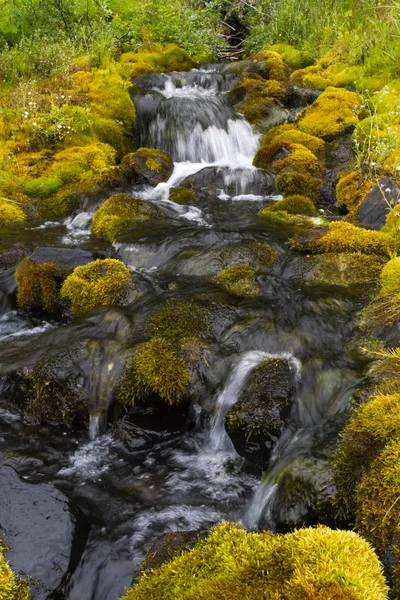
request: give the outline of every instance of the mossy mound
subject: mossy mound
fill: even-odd
[[[276,179],[276,183],[277,191],[284,196],[292,196],[300,194],[307,197],[312,200],[316,200],[319,196],[322,184],[322,180],[307,174],[300,173],[293,171],[286,171],[279,174]]]
[[[26,219],[26,215],[20,206],[11,201],[0,199],[0,225],[10,225],[23,223]]]
[[[141,148],[136,152],[125,156],[121,163],[121,171],[124,178],[134,183],[148,183],[151,185],[156,185],[161,182],[167,181],[172,174],[173,170],[173,162],[172,158],[168,153],[154,149],[144,148]]]
[[[26,182],[23,187],[24,190],[28,195],[38,197],[48,197],[55,194],[59,190],[62,185],[62,180],[55,178],[42,177]]]
[[[54,176],[64,184],[76,183],[85,175],[100,174],[107,169],[115,165],[116,157],[116,151],[111,145],[103,143],[94,143],[83,146],[73,146],[59,152],[53,157],[50,167],[47,169],[47,173]]]
[[[287,70],[283,60],[281,56],[278,52],[270,50],[262,50],[253,55],[251,59],[258,61],[262,61],[266,63],[267,69],[267,78],[275,80],[285,80],[287,77]]]
[[[261,168],[267,166],[276,153],[277,147],[282,144],[300,144],[309,150],[318,158],[322,160],[324,157],[325,142],[319,138],[308,134],[298,130],[294,124],[285,124],[273,128],[262,138],[260,148],[269,153],[264,155],[265,157],[263,161],[264,164],[257,164],[255,163],[261,161],[261,154],[259,157],[257,152],[254,164]],[[277,145],[274,149],[270,150],[272,145]]]
[[[71,300],[72,313],[76,316],[81,316],[86,314],[98,306],[105,306],[118,304],[122,301],[132,285],[132,279],[130,271],[124,265],[121,261],[114,259],[98,259],[84,266],[77,267],[72,274],[67,277],[62,286],[61,291],[61,297]]]
[[[117,394],[118,400],[124,404],[133,405],[139,401],[146,399],[149,395],[154,394],[171,405],[180,401],[190,381],[190,373],[182,360],[175,351],[168,340],[161,338],[155,338],[142,344],[137,351],[132,361],[128,364]]]
[[[214,281],[224,287],[229,292],[239,296],[250,297],[256,297],[261,295],[261,291],[257,283],[256,278],[257,274],[254,268],[248,265],[242,265],[234,267],[229,267],[225,269],[220,273],[214,277]]]
[[[292,396],[294,389],[294,377],[290,364],[286,359],[276,358],[270,358],[259,364],[252,372],[236,404],[228,411],[225,423],[227,431],[236,449],[239,454],[258,464],[265,469],[268,463],[273,446],[280,434],[283,425],[290,412]]]
[[[272,213],[284,211],[289,214],[296,215],[315,216],[317,213],[314,205],[309,198],[301,195],[296,195],[292,196],[288,196],[282,200],[278,201],[259,211],[260,216],[267,216]]]
[[[310,235],[308,234],[299,233],[291,242],[292,247],[300,250],[318,253],[329,252],[333,253],[348,252],[360,252],[366,254],[370,254],[387,255],[396,248],[396,242],[389,234],[380,232],[363,229],[346,222],[333,222],[324,230],[317,230]]]
[[[287,96],[287,91],[280,81],[273,79],[267,81],[260,76],[255,75],[251,78],[246,78],[233,90],[229,94],[230,101],[238,111],[242,112],[245,118],[252,124],[258,124],[264,119],[269,117],[274,110]]]
[[[381,287],[380,292],[370,305],[365,310],[363,316],[363,323],[366,328],[376,334],[381,334],[387,328],[391,327],[399,321],[400,309],[400,258],[394,258],[387,263],[381,273]]]
[[[147,204],[142,200],[134,198],[126,194],[115,194],[105,201],[101,207],[94,213],[92,227],[92,233],[97,236],[106,238],[113,242],[117,238],[120,233],[141,223],[157,216],[160,214],[157,209]]]
[[[309,66],[313,64],[316,59],[308,52],[299,50],[292,46],[287,44],[276,44],[268,48],[272,51],[277,53],[281,56],[283,60],[290,68],[295,69],[301,69]]]
[[[170,190],[169,199],[174,202],[181,205],[187,205],[194,204],[196,200],[195,192],[191,189],[186,188],[182,187],[175,187]]]
[[[132,77],[147,72],[156,71],[160,72],[183,71],[190,71],[194,66],[194,62],[185,50],[174,44],[167,44],[164,48],[156,47],[142,48],[135,52],[132,51],[122,54],[120,59],[122,63],[129,64],[132,68],[131,73]]]
[[[122,600],[220,600],[225,597],[234,600],[260,600],[260,591],[264,598],[283,598],[290,600],[354,600],[387,600],[388,592],[382,573],[381,566],[370,545],[353,532],[331,530],[325,527],[313,529],[304,529],[285,535],[273,535],[269,533],[247,533],[236,524],[224,523],[213,528],[208,538],[198,543],[194,549],[180,554],[157,569],[143,573],[138,585],[124,596]]]
[[[33,309],[37,308],[50,312],[56,311],[59,307],[59,293],[62,282],[66,275],[66,272],[62,270],[55,264],[51,262],[38,263],[25,257],[17,266],[15,276],[18,284],[17,301],[19,307],[23,309]]]
[[[155,311],[151,317],[151,330],[153,335],[173,341],[183,340],[185,338],[199,338],[204,337],[207,332],[207,323],[206,319],[207,315],[206,311],[192,300],[189,301],[173,298],[166,301],[160,308]]]
[[[351,214],[355,213],[357,209],[364,200],[375,184],[365,179],[365,178],[360,172],[351,172],[340,178],[336,186],[336,190],[337,206],[346,208]]]
[[[4,555],[5,548],[0,541],[0,592],[2,600],[29,600],[30,598],[29,584],[23,580],[19,579],[11,569]]]
[[[303,281],[306,285],[334,287],[341,287],[348,288],[355,292],[358,289],[360,293],[373,293],[376,289],[379,282],[380,273],[385,263],[385,258],[377,255],[367,255],[360,252],[327,253],[306,260],[312,268],[309,272],[303,275]]]
[[[328,87],[322,95],[309,107],[304,110],[297,119],[298,128],[305,133],[318,137],[324,140],[331,141],[347,132],[352,131],[357,124],[358,120],[357,114],[358,108],[362,103],[359,94],[343,89]]]

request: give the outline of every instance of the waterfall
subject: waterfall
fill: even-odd
[[[98,414],[96,415],[89,415],[89,441],[93,441],[97,438],[103,433],[105,432],[105,425],[106,427],[105,418],[103,415]]]

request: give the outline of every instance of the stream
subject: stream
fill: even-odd
[[[176,164],[170,180],[155,187],[139,186],[131,193],[159,206],[165,215],[160,223],[145,224],[111,246],[90,236],[91,216],[101,202],[87,201],[83,211],[63,220],[35,224],[21,233],[21,243],[30,247],[51,246],[79,248],[121,259],[133,272],[142,296],[129,306],[97,309],[93,314],[68,324],[28,318],[16,312],[14,269],[0,273],[0,372],[5,376],[89,339],[89,350],[84,361],[75,360],[91,399],[90,432],[68,433],[49,427],[30,427],[2,402],[0,412],[0,463],[14,468],[23,480],[32,484],[33,501],[37,484],[51,484],[65,495],[76,522],[70,565],[71,577],[63,584],[63,596],[37,592],[37,598],[64,598],[68,600],[116,600],[129,586],[151,544],[164,532],[205,529],[224,520],[240,521],[250,529],[275,528],[278,476],[292,461],[326,456],[338,429],[338,417],[346,411],[352,391],[359,381],[362,368],[350,342],[356,328],[360,301],[346,294],[334,295],[325,289],[300,289],[296,275],[298,257],[285,243],[293,234],[293,226],[281,226],[257,216],[260,208],[278,200],[268,176],[251,165],[260,137],[227,103],[227,92],[235,85],[235,75],[225,75],[217,64],[187,73],[155,74],[140,77],[140,92],[134,98],[138,117],[140,146],[169,151]],[[149,314],[169,297],[199,298],[217,293],[211,279],[214,249],[253,240],[269,243],[279,256],[268,276],[258,277],[262,296],[248,299],[227,297],[214,327],[214,340],[209,350],[207,371],[203,377],[203,400],[192,405],[190,428],[185,415],[166,409],[159,423],[149,414],[141,415],[138,425],[152,434],[152,447],[128,449],[115,435],[107,420],[113,387],[119,379],[127,345],[133,344]],[[252,370],[266,357],[287,357],[296,374],[296,393],[288,423],[274,449],[268,471],[263,475],[239,457],[224,429],[225,412],[236,402]],[[195,207],[179,205],[169,200],[169,191],[189,176],[200,190]],[[10,392],[6,384],[2,389],[5,398]]]

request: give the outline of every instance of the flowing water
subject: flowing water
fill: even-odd
[[[23,317],[15,309],[13,268],[0,274],[0,372],[6,376],[71,347],[76,377],[89,396],[91,415],[88,433],[66,434],[51,427],[27,427],[5,403],[14,390],[9,383],[3,388],[0,415],[0,461],[14,466],[30,483],[51,482],[69,498],[71,507],[85,523],[84,533],[77,532],[78,542],[73,572],[63,597],[69,600],[115,600],[130,582],[151,543],[165,531],[205,529],[222,520],[242,521],[248,528],[274,527],[279,473],[293,461],[320,454],[337,432],[337,417],[346,410],[352,389],[359,379],[360,369],[349,344],[356,327],[359,301],[344,294],[336,297],[320,289],[307,293],[298,286],[297,258],[284,244],[294,230],[263,222],[257,215],[259,208],[276,200],[270,178],[251,165],[260,140],[248,123],[227,104],[227,92],[234,86],[235,76],[224,75],[219,67],[210,66],[187,73],[143,76],[135,100],[139,125],[140,145],[170,151],[176,164],[170,180],[155,187],[139,186],[132,193],[160,206],[165,215],[160,224],[145,225],[113,245],[112,251],[132,270],[141,295],[130,307],[97,309],[93,315],[66,325]],[[226,295],[214,326],[214,338],[202,378],[202,401],[192,406],[190,424],[185,413],[166,408],[160,419],[150,413],[139,415],[137,423],[151,440],[145,447],[127,448],[107,425],[107,412],[112,399],[112,390],[120,375],[127,347],[141,339],[138,333],[153,309],[172,296],[200,299],[217,292],[210,282],[215,252],[227,245],[256,240],[271,244],[279,257],[270,274],[259,278],[261,297],[242,301]],[[263,478],[237,455],[224,429],[225,412],[237,401],[251,371],[266,357],[286,356],[297,375],[297,389],[289,421],[273,451],[269,469]],[[63,221],[39,223],[21,233],[21,243],[33,248],[41,245],[79,247],[101,254],[111,250],[90,236],[91,217],[99,202]],[[169,201],[169,190],[191,176],[200,191],[196,206],[181,206]],[[86,351],[74,357],[75,348],[84,342]]]

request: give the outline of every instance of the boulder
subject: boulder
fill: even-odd
[[[85,265],[92,261],[93,257],[92,253],[84,250],[71,248],[41,247],[36,249],[29,257],[31,261],[41,264],[50,262],[56,265],[60,271],[70,272],[79,266]]]
[[[12,466],[1,466],[0,471],[0,531],[4,536],[5,543],[10,546],[7,558],[13,570],[37,581],[37,585],[32,585],[32,598],[39,600],[46,600],[51,593],[60,587],[68,574],[73,543],[74,523],[70,512],[67,498],[51,485],[46,483],[34,484],[22,480]]]
[[[147,148],[140,148],[137,152],[126,155],[121,162],[121,171],[125,180],[134,184],[148,184],[154,186],[169,179],[173,171],[173,160],[170,154],[159,150]]]
[[[359,207],[357,211],[357,218],[361,226],[375,230],[380,230],[385,224],[387,215],[390,210],[400,202],[400,188],[390,178],[385,176],[381,179],[369,193]]]
[[[241,394],[237,403],[228,411],[225,423],[226,429],[238,453],[252,462],[266,468],[274,445],[280,435],[282,428],[291,410],[295,385],[295,374],[289,361],[284,358],[268,358],[257,366],[251,374],[246,385]]]
[[[184,179],[180,185],[184,188],[192,189],[195,193],[197,198],[201,200],[211,197],[218,197],[222,191],[226,193],[230,196],[234,196],[249,193],[262,196],[270,194],[274,192],[274,182],[272,174],[264,170],[258,170],[242,168],[231,169],[227,167],[205,167],[196,173]]]
[[[326,143],[325,150],[325,164],[326,168],[319,200],[320,205],[328,207],[333,207],[336,203],[336,197],[335,193],[336,185],[341,173],[351,164],[354,159],[353,141],[350,133],[330,143]]]

